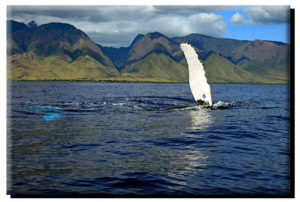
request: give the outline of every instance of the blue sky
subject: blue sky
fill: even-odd
[[[61,22],[71,24],[87,33],[90,38],[101,45],[117,47],[129,45],[137,34],[145,34],[151,32],[157,31],[162,33],[169,37],[180,36],[196,33],[217,37],[230,38],[244,40],[251,40],[258,39],[285,42],[289,43],[289,6],[172,6],[153,6],[149,5],[129,6],[115,6],[7,6],[7,18],[27,23],[34,19],[38,25],[53,22]]]
[[[248,6],[239,6],[227,9],[223,11],[217,12],[216,13],[223,16],[224,20],[227,24],[227,32],[221,37],[227,38],[231,38],[243,40],[253,40],[257,39],[274,41],[278,41],[286,43],[289,43],[289,27],[290,25],[288,21],[284,22],[280,22],[280,23],[276,21],[271,23],[266,24],[256,23],[247,23],[238,25],[234,25],[231,21],[232,16],[237,12],[244,15],[243,10]],[[290,9],[287,6],[286,9]]]
[[[278,41],[286,43],[289,43],[289,25],[241,25],[238,27],[231,25],[230,25],[226,28],[228,29],[227,34],[223,35],[223,37],[227,38],[231,38],[245,40],[253,40],[257,39],[274,41]]]

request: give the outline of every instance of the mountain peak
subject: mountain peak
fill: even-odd
[[[44,24],[39,26],[36,31],[43,33],[44,33],[44,36],[40,36],[39,38],[42,39],[42,38],[47,41],[48,40],[54,41],[60,39],[58,40],[66,41],[70,42],[72,45],[77,42],[80,38],[83,39],[89,39],[89,37],[82,31],[78,29],[74,26],[66,23],[58,23],[54,22],[52,23]]]
[[[99,48],[84,32],[69,24],[61,23],[50,23],[41,25],[35,28],[31,28],[22,23],[12,22],[16,25],[23,25],[27,29],[21,29],[12,33],[9,42],[10,47],[8,47],[7,52],[9,56],[13,57],[17,55],[21,62],[13,63],[10,64],[10,69],[15,69],[20,66],[24,69],[22,70],[13,70],[12,79],[39,79],[43,80],[62,79],[96,79],[114,76],[117,71],[111,61]],[[30,54],[31,58],[30,59],[22,53]],[[60,71],[62,65],[64,70],[65,71]],[[25,68],[28,66],[33,68]],[[47,71],[43,70],[47,67]],[[40,73],[32,73],[34,72],[42,72]],[[35,23],[30,23],[34,26]]]
[[[145,36],[144,34],[138,34],[134,39],[131,44],[130,47],[132,47],[137,41]]]
[[[28,24],[27,22],[28,27],[32,28],[36,28],[38,26],[34,20],[30,21]]]
[[[154,32],[146,34],[146,36],[150,38],[152,40],[156,38],[163,37],[163,38],[167,38],[168,40],[168,37],[156,31],[157,32]]]
[[[16,31],[18,31],[28,29],[28,26],[26,24],[12,20],[7,20],[7,34],[10,34]]]
[[[39,27],[43,28],[45,27],[59,29],[63,30],[72,29],[76,30],[76,27],[70,24],[64,23],[55,22],[51,22],[51,23],[44,24]]]

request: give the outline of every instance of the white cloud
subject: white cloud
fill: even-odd
[[[244,12],[248,18],[249,23],[254,24],[273,24],[288,23],[289,21],[289,7],[287,6],[252,6],[254,7],[249,7],[245,8]]]
[[[246,22],[245,21],[243,14],[242,16],[239,12],[235,13],[231,18],[231,22],[235,25],[237,26]]]
[[[231,21],[234,25],[247,24],[257,24],[261,25],[280,24],[289,23],[289,8],[290,10],[289,6],[250,6],[245,8],[243,12],[245,13],[246,18],[245,20],[244,16],[237,12],[231,17]]]
[[[140,33],[144,34],[150,32],[158,31],[170,37],[186,35],[192,33],[197,33],[215,36],[221,36],[226,33],[226,24],[221,16],[212,12],[224,10],[227,7],[221,6],[159,6],[143,5],[145,6],[8,6],[8,17],[15,20],[22,21],[26,23],[32,20],[36,20],[38,25],[51,22],[62,22],[71,24],[87,33],[96,42],[100,44],[115,44],[115,46],[125,46],[129,45],[135,36]],[[98,33],[101,37],[97,37]]]
[[[145,34],[149,32],[157,31],[162,33],[170,37],[187,35],[193,33],[199,33],[212,36],[217,36],[219,37],[226,33],[226,24],[223,20],[224,17],[213,14],[202,13],[189,16],[163,15],[157,17],[145,19],[141,19],[134,21],[127,20],[119,21],[106,22],[93,24],[79,23],[75,23],[76,27],[79,27],[87,31],[88,34],[91,33],[91,38],[97,39],[101,45],[111,44],[111,42],[107,43],[107,40],[101,41],[99,37],[95,38],[98,33],[104,40],[109,38],[113,41],[113,37],[104,37],[104,35],[111,35],[116,39],[116,43],[125,42],[124,38],[128,39],[127,40],[127,44],[121,43],[122,46],[129,45],[135,36],[140,33]]]
[[[223,16],[217,15],[213,13],[199,13],[201,14],[196,14],[189,17],[189,21],[194,25],[195,32],[198,33],[206,34],[212,36],[221,36],[226,33],[226,24],[223,20]]]

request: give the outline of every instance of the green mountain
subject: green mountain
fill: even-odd
[[[137,62],[131,64],[126,67],[122,72],[121,76],[124,78],[129,77],[129,78],[138,80],[141,79],[149,79],[150,82],[153,79],[157,79],[162,81],[181,82],[188,82],[188,71],[187,67],[183,66],[182,64],[178,63],[166,54],[153,52]]]
[[[246,83],[244,82],[251,83],[283,83],[286,81],[279,79],[275,79],[262,76],[258,74],[255,74],[251,72],[249,72],[241,68],[236,67],[234,64],[225,58],[215,54],[211,54],[204,62],[205,72],[206,70],[206,76],[209,82],[212,83]]]
[[[98,44],[98,46],[112,61],[117,70],[120,71],[124,69],[125,67],[125,63],[128,57],[128,52],[129,54],[130,47],[122,47],[118,48],[110,47],[102,47],[102,46]]]
[[[179,47],[179,43],[172,40],[162,34],[157,32],[152,32],[154,33],[149,33],[145,35],[135,42],[130,49],[126,63],[127,66],[141,60],[152,53],[163,53],[167,55],[176,61],[178,61],[183,58],[183,53]]]
[[[188,75],[184,78],[179,76],[188,74],[186,61],[182,52],[179,46],[179,42],[190,42],[195,48],[200,60],[205,64],[207,78],[210,83],[284,83],[288,82],[287,71],[288,64],[283,63],[289,60],[285,57],[275,58],[272,56],[281,53],[287,54],[288,50],[287,45],[264,41],[264,43],[255,46],[251,45],[257,41],[242,41],[230,39],[221,39],[195,34],[180,38],[169,38],[157,32],[146,34],[134,43],[134,45],[129,47],[128,58],[122,65],[126,67],[120,72],[123,78],[129,77],[137,79],[142,78],[157,78],[169,81],[176,81],[183,82],[188,81]],[[242,51],[238,51],[249,44],[257,51],[261,50],[260,56],[252,56],[253,48],[246,48]],[[241,58],[250,58],[251,63],[246,68],[239,66],[242,62]],[[277,48],[266,49],[266,44],[271,44]],[[253,64],[256,64],[256,69],[261,71],[254,71]],[[169,60],[162,60],[162,57],[171,59]],[[280,61],[281,66],[279,68],[278,61]],[[265,61],[260,59],[265,57]],[[166,69],[169,74],[166,74]]]
[[[137,41],[143,37],[145,36],[141,34],[140,34],[136,36],[129,47],[122,47],[118,48],[110,47],[104,47],[99,44],[97,44],[100,49],[111,59],[118,71],[120,71],[124,69],[126,65],[126,61],[129,55],[129,52],[132,47]]]
[[[266,78],[265,80],[272,80],[275,82],[281,82],[285,83],[289,81],[289,77],[288,77],[290,70],[289,71],[290,63],[289,59],[290,57],[290,45],[278,42],[259,40],[249,41],[230,39],[210,37],[199,34],[192,34],[187,36],[181,37],[175,37],[171,39],[180,42],[187,42],[198,49],[203,51],[202,55],[208,52],[214,52],[220,56],[225,58],[231,62],[236,66],[250,72],[260,76]]]
[[[123,63],[124,68],[121,72],[121,77],[124,78],[128,77],[138,79],[136,80],[148,78],[151,82],[153,79],[165,81],[176,82],[188,82],[188,72],[187,67],[178,62],[184,57],[182,52],[178,43],[172,40],[160,33],[155,32],[153,33],[149,33],[145,35],[138,35],[134,40],[129,49],[128,54],[127,60]]]
[[[22,29],[16,29],[12,26],[12,33],[9,34],[8,39],[7,56],[8,54],[8,79],[15,80],[64,80],[68,79],[91,80],[97,80],[114,76],[118,74],[112,62],[100,49],[85,33],[68,24],[58,23],[51,23],[35,27],[26,27]]]
[[[271,42],[269,41],[256,40],[247,43],[235,49],[232,53],[232,59],[236,65],[250,72],[256,73],[260,75],[264,75],[264,77],[283,80],[289,80],[288,76],[290,71],[288,67],[291,65],[289,60],[290,56],[290,46],[282,43]]]
[[[135,37],[130,46],[121,48],[105,47],[94,43],[85,33],[71,25],[60,23],[50,23],[39,26],[33,21],[27,24],[7,20],[8,32],[7,54],[8,58],[8,80],[68,80],[135,81],[172,82],[188,82],[188,72],[187,63],[179,46],[181,42],[188,42],[195,48],[200,60],[204,63],[208,82],[213,83],[289,83],[289,68],[290,46],[286,44],[277,42],[257,40],[253,41],[245,41],[211,37],[198,34],[192,34],[187,36],[170,38],[158,32],[149,33],[144,35],[140,34]]]

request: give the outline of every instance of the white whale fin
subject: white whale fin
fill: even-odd
[[[210,86],[207,82],[203,65],[198,58],[198,56],[196,52],[192,46],[190,44],[186,43],[181,43],[180,46],[182,50],[183,51],[188,64],[189,74],[189,82],[190,88],[194,98],[199,105],[207,105],[212,106],[211,90]]]

